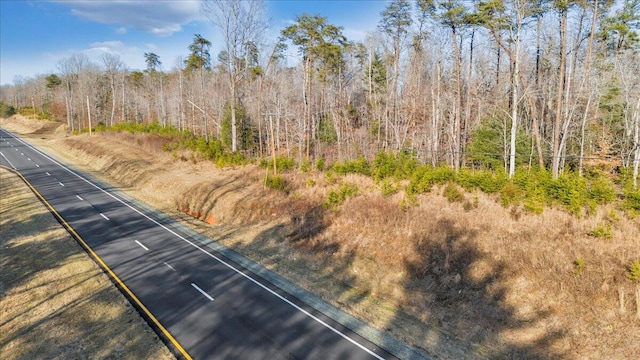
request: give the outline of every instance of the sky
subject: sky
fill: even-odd
[[[221,48],[221,39],[219,32],[201,12],[199,2],[191,0],[166,0],[56,1],[0,0],[0,85],[11,84],[21,79],[60,72],[56,69],[59,61],[78,53],[84,53],[92,61],[99,65],[101,56],[106,52],[118,55],[130,70],[141,70],[145,68],[144,53],[152,52],[160,56],[162,70],[171,71],[181,59],[189,55],[188,47],[192,42],[195,34],[199,34],[213,43],[210,53],[214,60]],[[325,16],[329,23],[344,27],[343,33],[350,41],[360,41],[365,39],[367,33],[375,30],[380,20],[380,14],[387,4],[386,0],[265,0],[270,27],[265,36],[267,40],[274,41],[282,29],[294,23],[297,16],[304,13]]]

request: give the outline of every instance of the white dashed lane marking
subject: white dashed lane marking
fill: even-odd
[[[135,240],[136,243],[146,251],[149,251],[149,249],[144,245],[137,240]]]
[[[195,283],[191,283],[191,286],[195,288],[197,290],[203,295],[209,299],[211,301],[213,301],[215,299],[212,297],[203,290],[196,285]]]

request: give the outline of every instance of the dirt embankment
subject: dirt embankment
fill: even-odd
[[[438,189],[419,197],[417,206],[406,206],[401,193],[385,198],[371,179],[356,176],[332,177],[322,173],[284,174],[289,190],[287,194],[263,188],[264,171],[251,166],[233,169],[218,169],[210,163],[160,151],[165,140],[157,136],[103,133],[96,135],[65,136],[59,131],[48,136],[30,135],[32,140],[60,157],[120,186],[123,190],[172,215],[224,245],[237,250],[357,316],[432,355],[444,358],[468,357],[543,358],[640,358],[640,286],[627,278],[627,267],[640,256],[640,222],[612,206],[602,207],[588,217],[579,219],[559,209],[545,209],[541,215],[529,214],[518,208],[503,209],[493,197],[480,193],[464,193],[468,205],[448,202]],[[359,192],[334,211],[321,207],[329,191],[345,183],[357,184]],[[612,236],[604,238],[589,236],[590,231],[606,224]],[[13,120],[2,125],[29,134],[34,130]]]

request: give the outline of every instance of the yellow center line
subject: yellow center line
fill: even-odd
[[[167,338],[187,360],[192,360],[192,358],[187,352],[179,343],[160,322],[134,294],[114,272],[110,268],[88,245],[76,231],[61,216],[53,207],[35,188],[21,173],[4,165],[0,165],[0,167],[18,175],[22,180],[45,205],[54,216],[81,245],[117,283],[139,307],[148,316]]]

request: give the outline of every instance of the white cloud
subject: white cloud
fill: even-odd
[[[122,25],[115,32],[120,33],[126,33],[127,28],[135,28],[142,31],[162,36],[167,36],[182,30],[182,26],[193,21],[205,20],[201,14],[198,1],[188,0],[160,1],[134,1],[116,0],[112,1],[62,1],[60,4],[70,7],[72,14],[84,20],[106,24]]]
[[[117,40],[113,41],[95,42],[89,45],[93,48],[97,47],[101,47],[116,48],[122,47],[125,45],[120,41]]]
[[[118,28],[114,31],[118,34],[121,35],[123,35],[127,33],[127,28],[123,26]]]

